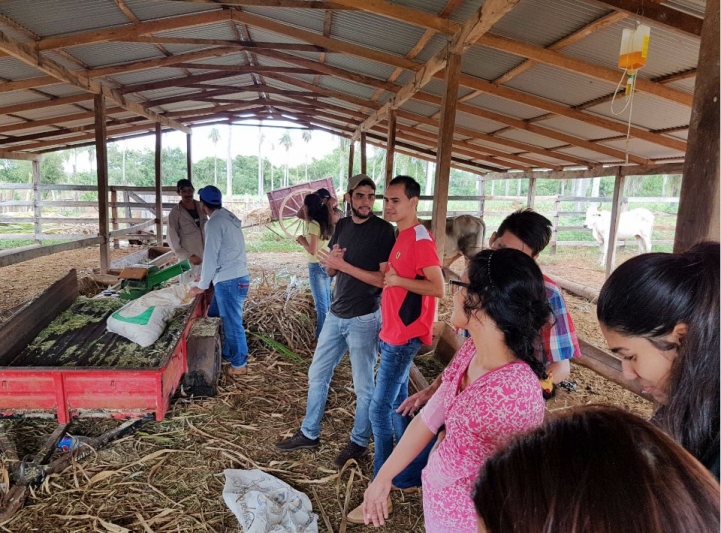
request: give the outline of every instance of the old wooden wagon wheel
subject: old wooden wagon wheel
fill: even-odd
[[[311,188],[302,188],[290,192],[281,202],[279,210],[279,221],[281,228],[286,235],[294,239],[303,232],[303,221],[297,217],[298,210],[304,205],[304,200],[305,196],[313,192]]]

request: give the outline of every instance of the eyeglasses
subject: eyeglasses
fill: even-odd
[[[469,288],[470,284],[468,283],[463,282],[459,280],[449,280],[449,285],[451,293],[452,294],[454,294],[463,288]]]

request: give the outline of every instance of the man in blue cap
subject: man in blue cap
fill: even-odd
[[[219,189],[213,186],[206,186],[199,191],[201,206],[208,219],[205,226],[205,247],[203,252],[202,271],[198,286],[190,290],[190,295],[195,296],[207,290],[212,282],[214,286],[214,294],[208,314],[222,318],[224,340],[223,347],[223,358],[232,363],[226,373],[232,378],[247,374],[247,364],[248,348],[242,320],[243,304],[247,296],[250,278],[247,264],[245,244],[240,220],[228,210],[222,207],[222,195]]]

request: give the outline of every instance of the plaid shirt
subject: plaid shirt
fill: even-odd
[[[581,356],[580,348],[572,319],[567,310],[561,290],[554,282],[544,275],[544,279],[548,301],[553,315],[552,319],[542,328],[541,333],[543,348],[543,358],[547,363],[565,360]]]

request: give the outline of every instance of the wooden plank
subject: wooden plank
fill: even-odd
[[[77,272],[73,268],[65,276],[51,285],[39,296],[9,318],[0,328],[0,364],[5,365],[24,349],[55,317],[70,307],[78,296]]]
[[[334,0],[334,3],[364,11],[410,24],[433,30],[438,33],[451,35],[460,30],[460,24],[450,21],[446,18],[442,18],[431,14],[397,4],[393,4],[382,0]]]
[[[527,206],[530,208],[534,208],[536,196],[536,188],[537,182],[536,178],[529,178],[529,184],[527,196]]]
[[[0,159],[16,160],[35,161],[39,161],[43,157],[39,154],[35,154],[22,152],[17,152],[8,150],[4,150],[0,149]]]
[[[642,387],[637,381],[628,380],[622,375],[621,359],[605,352],[580,338],[578,338],[580,349],[583,357],[571,359],[572,362],[590,369],[594,371],[603,377],[648,400],[653,401],[651,396],[642,392]]]
[[[36,246],[24,248],[19,251],[15,250],[7,250],[0,253],[0,267],[2,267],[57,253],[99,244],[103,241],[103,237],[93,237],[69,242],[46,246]]]
[[[663,24],[669,27],[688,34],[696,36],[702,35],[702,26],[704,21],[692,15],[687,14],[682,11],[661,5],[657,1],[629,0],[595,0],[598,2],[627,13],[635,17],[643,18]],[[707,8],[706,15],[709,16],[708,4],[714,1],[706,3]]]
[[[436,170],[433,200],[432,232],[435,238],[439,258],[442,264],[444,257],[446,216],[452,153],[453,140],[458,91],[462,57],[460,53],[453,53],[448,56],[446,70],[446,85],[443,97],[441,124],[438,137]],[[489,4],[488,2],[482,7],[484,8]]]
[[[354,175],[354,159],[355,143],[351,140],[349,147],[348,171],[348,179]]]
[[[33,213],[34,211],[34,231],[36,235],[42,234],[42,227],[41,223],[42,209],[40,205],[41,197],[38,187],[41,179],[40,164],[39,160],[33,160],[32,165],[33,200],[34,206]],[[36,243],[40,244],[40,241],[36,238]]]
[[[719,138],[719,0],[708,0],[706,4],[706,16],[703,28],[698,64],[698,75],[696,80],[688,143],[682,181],[674,246],[674,252],[681,252],[698,242],[704,240],[719,240],[719,191],[720,187],[719,156],[720,143]]]
[[[155,220],[147,220],[145,222],[131,226],[127,228],[116,230],[111,231],[109,234],[110,237],[116,237],[135,233],[139,230],[153,225],[156,223]]]
[[[366,136],[365,132],[362,132],[360,138],[361,163],[361,173],[366,175],[367,171],[367,161],[366,140]]]

